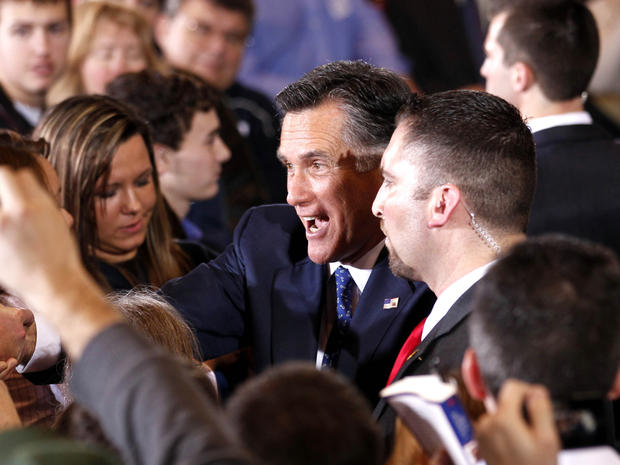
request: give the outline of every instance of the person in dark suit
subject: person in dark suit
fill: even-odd
[[[379,390],[385,383],[392,361],[412,327],[427,314],[434,301],[434,296],[423,283],[394,278],[389,269],[378,220],[372,216],[371,204],[380,184],[379,161],[394,127],[394,116],[410,93],[406,85],[395,73],[360,62],[335,62],[317,68],[283,90],[276,99],[284,113],[279,156],[287,171],[289,206],[281,205],[257,207],[248,211],[236,229],[233,242],[220,257],[165,285],[161,290],[195,329],[205,358],[213,358],[249,345],[253,355],[253,369],[259,372],[271,365],[288,360],[313,360],[319,366],[332,366],[354,381],[371,402],[376,402]],[[336,283],[336,276],[347,276],[347,284]],[[347,311],[335,307],[348,299]]]
[[[537,147],[538,177],[537,189],[531,212],[528,234],[533,235],[548,232],[561,232],[600,242],[620,253],[620,223],[617,218],[620,212],[620,145],[593,121],[591,114],[585,111],[582,95],[587,88],[595,69],[599,51],[599,36],[594,18],[583,2],[565,1],[555,5],[533,4],[494,11],[485,45],[487,57],[480,73],[486,78],[486,89],[516,105],[527,119]]]
[[[383,183],[373,204],[373,212],[380,219],[390,257],[390,267],[396,275],[425,281],[438,298],[427,319],[414,329],[398,355],[388,382],[410,375],[427,374],[432,371],[447,372],[458,368],[468,343],[467,320],[470,312],[469,303],[474,286],[501,253],[513,244],[524,239],[529,211],[535,188],[535,151],[531,134],[516,108],[499,98],[483,92],[467,91],[448,91],[424,96],[414,96],[397,116],[397,127],[382,160]],[[383,399],[374,411],[390,440],[393,429],[395,414]]]
[[[55,0],[43,3],[32,1],[16,1],[10,0],[0,2],[0,61],[2,65],[0,69],[0,128],[10,129],[24,135],[31,133],[44,109],[46,93],[63,70],[71,31],[71,4],[69,0]]]

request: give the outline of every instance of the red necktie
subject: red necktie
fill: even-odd
[[[427,318],[423,318],[413,330],[403,345],[397,357],[390,374],[387,383],[389,386],[401,368],[421,341],[424,324]]]

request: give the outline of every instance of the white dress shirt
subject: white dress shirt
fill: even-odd
[[[460,278],[445,289],[438,297],[433,307],[424,324],[422,335],[422,341],[430,332],[448,312],[454,304],[468,289],[485,275],[488,270],[496,261],[492,261],[472,271]]]
[[[526,123],[532,133],[559,126],[578,125],[590,125],[594,123],[591,116],[588,112],[582,111],[577,112],[572,112],[536,118],[527,119]]]

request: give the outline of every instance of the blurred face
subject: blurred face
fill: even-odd
[[[383,182],[375,199],[372,208],[374,215],[381,219],[381,228],[386,236],[386,244],[390,257],[390,268],[395,275],[417,280],[421,279],[420,271],[423,271],[426,258],[425,252],[428,247],[428,229],[425,223],[427,215],[429,196],[424,193],[419,177],[419,170],[409,157],[404,155],[404,137],[405,131],[402,125],[396,129],[382,159]]]
[[[380,172],[378,168],[364,173],[358,172],[355,166],[355,156],[343,141],[343,129],[344,113],[334,102],[325,102],[317,107],[297,112],[289,112],[283,119],[279,157],[287,169],[288,203],[294,207],[305,228],[308,242],[308,255],[316,264],[337,261],[351,264],[383,239],[377,219],[372,217],[371,204],[380,184]]]
[[[161,174],[160,178],[162,190],[167,198],[171,198],[173,206],[176,199],[186,202],[209,199],[215,196],[218,191],[218,182],[221,172],[221,164],[230,159],[230,151],[220,137],[220,122],[214,109],[207,112],[196,112],[193,118],[191,128],[185,135],[179,150],[166,156],[165,169],[159,168],[161,164],[158,158],[158,168]]]
[[[0,360],[4,361],[11,357],[16,359],[20,363],[26,363],[31,357],[35,348],[36,336],[36,329],[34,325],[34,318],[32,312],[28,310],[0,304]]]
[[[512,89],[510,75],[510,67],[504,63],[504,50],[497,41],[498,34],[503,26],[505,20],[506,14],[502,13],[494,17],[491,22],[484,46],[485,54],[485,59],[480,71],[481,75],[486,79],[485,90],[490,93],[500,97],[511,103],[515,103],[514,93]]]
[[[112,161],[108,182],[105,186],[102,179],[98,180],[95,201],[95,209],[99,247],[94,251],[97,257],[109,263],[119,263],[135,257],[138,247],[144,242],[156,199],[156,194],[153,178],[153,170],[144,141],[140,135],[135,135],[120,145]]]
[[[157,38],[167,60],[175,66],[189,70],[199,75],[221,91],[225,90],[233,84],[241,63],[246,40],[250,27],[242,13],[219,7],[206,0],[185,0],[174,17],[165,17],[157,29]]]
[[[117,76],[124,73],[141,71],[147,67],[147,62],[142,45],[138,37],[130,28],[119,25],[108,19],[101,19],[97,25],[92,45],[81,66],[81,77],[86,94],[104,94],[106,85]]]
[[[28,1],[9,1],[0,2],[0,73],[0,80],[4,89],[12,99],[31,106],[43,106],[46,92],[64,68],[70,32],[65,2],[61,1],[54,3],[35,3]]]

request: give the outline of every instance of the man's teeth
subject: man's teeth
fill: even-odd
[[[302,217],[303,220],[309,223],[308,228],[308,230],[312,233],[317,232],[320,228],[316,225],[315,221],[317,217],[312,216],[314,217]]]

